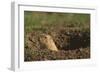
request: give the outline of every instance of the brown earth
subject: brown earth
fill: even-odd
[[[27,34],[26,34],[25,38],[25,42],[24,57],[25,55],[24,60],[27,61],[37,61],[52,60],[59,60],[74,59],[85,59],[90,58],[90,33],[87,31],[83,31],[76,29],[75,30],[69,29],[70,30],[66,29],[61,29],[54,31],[56,30],[51,29],[51,30],[45,32],[37,31],[37,33],[34,29],[33,32],[31,32]],[[45,45],[45,47],[43,46],[44,40],[46,44],[46,41],[40,36],[44,34],[47,35],[45,36],[50,35],[48,36],[51,40],[52,37],[52,41],[50,42],[49,40],[49,46],[51,42],[51,46],[52,44],[54,48],[52,48],[50,45],[49,47],[47,46],[48,44]],[[56,51],[51,50],[51,49],[56,49]],[[42,38],[42,40],[39,39]]]

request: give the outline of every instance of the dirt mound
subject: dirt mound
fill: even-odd
[[[90,33],[87,31],[76,30],[68,29],[70,30],[62,29],[59,31],[51,32],[50,34],[53,38],[54,42],[55,42],[57,47],[59,48],[57,49],[64,50],[68,50],[81,48],[85,48],[90,46]]]
[[[32,61],[47,60],[57,60],[61,59],[59,60],[70,59],[79,59],[90,58],[90,33],[86,31],[75,30],[61,29],[59,30],[51,30],[46,32],[42,32],[40,31],[36,32],[34,31],[27,34],[26,33],[25,40],[25,53],[24,51],[25,57],[25,61]],[[47,45],[48,41],[47,43],[46,40],[42,39],[40,42],[41,34],[42,36],[43,34],[51,36],[49,37],[52,38],[52,42],[49,41],[49,45],[50,44],[52,45],[53,44],[53,47],[56,47],[55,49],[57,50],[57,49],[60,51],[56,52],[48,49],[54,49],[54,48],[51,48],[52,46],[51,46],[47,47]],[[42,40],[42,42],[45,41],[45,44],[46,47],[43,47],[43,43],[41,43]]]
[[[66,50],[61,50],[57,52],[46,49],[42,50],[43,49],[38,50],[40,49],[33,49],[35,50],[31,49],[26,49],[25,54],[25,61],[40,61],[53,60],[61,60],[74,59],[86,59],[90,58],[90,49],[88,48],[83,48],[85,49],[80,48],[80,49],[69,50],[65,51]]]

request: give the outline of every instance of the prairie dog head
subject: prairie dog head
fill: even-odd
[[[46,34],[42,34],[40,37],[40,42],[45,43],[47,43],[51,41],[52,39],[52,37],[51,36]]]
[[[58,50],[54,42],[52,37],[50,35],[46,34],[41,34],[40,37],[40,42],[48,49],[54,51],[58,51]]]

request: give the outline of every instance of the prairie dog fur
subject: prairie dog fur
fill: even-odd
[[[42,45],[43,45],[48,49],[54,51],[58,51],[58,49],[55,44],[51,36],[47,34],[41,34],[40,37],[40,41]]]

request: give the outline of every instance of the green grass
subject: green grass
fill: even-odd
[[[72,13],[58,13],[44,12],[39,12],[25,11],[24,13],[24,17],[25,29],[25,33],[30,32],[34,30],[40,30],[41,28],[41,32],[43,30],[45,30],[45,28],[49,29],[47,28],[58,27],[62,27],[60,26],[68,28],[71,27],[76,27],[81,29],[86,28],[88,28],[89,30],[90,24],[89,26],[90,22],[90,14],[86,14]]]

